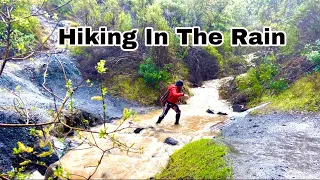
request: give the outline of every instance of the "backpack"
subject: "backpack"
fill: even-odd
[[[160,98],[160,100],[161,106],[165,106],[165,104],[167,101],[170,91],[168,89]]]

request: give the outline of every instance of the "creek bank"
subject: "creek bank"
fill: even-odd
[[[297,113],[276,113],[265,115],[250,115],[243,117],[236,117],[231,121],[219,127],[222,131],[223,142],[230,146],[231,151],[228,155],[230,162],[233,167],[235,179],[277,179],[281,178],[290,179],[320,179],[319,157],[320,151],[320,118],[319,114]]]

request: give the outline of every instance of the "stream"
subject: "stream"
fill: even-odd
[[[231,113],[228,103],[223,100],[219,100],[218,89],[221,80],[212,80],[204,83],[201,88],[192,88],[191,91],[195,95],[191,97],[186,105],[179,105],[182,112],[180,126],[174,126],[175,118],[175,112],[171,110],[160,125],[156,125],[155,123],[162,110],[156,110],[146,114],[138,116],[136,120],[130,121],[123,125],[125,127],[131,124],[132,128],[116,133],[116,137],[120,140],[128,144],[135,143],[135,148],[143,147],[144,150],[142,154],[121,152],[116,149],[112,150],[104,156],[97,171],[91,178],[124,179],[144,179],[152,177],[166,166],[170,156],[175,150],[179,149],[184,145],[192,141],[202,138],[211,138],[219,135],[219,130],[212,130],[213,126],[228,119],[229,117],[215,114],[219,111],[227,113]],[[93,173],[102,153],[98,148],[85,144],[77,148],[82,150],[70,150],[61,160],[62,165],[69,173],[79,175],[71,178],[88,177]],[[111,142],[105,139],[99,138],[98,133],[93,139],[91,134],[87,133],[83,137],[89,139],[93,142],[96,141],[100,148],[108,148],[112,146]],[[170,137],[178,141],[178,145],[174,146],[164,143],[166,137]],[[120,121],[116,121],[107,125],[109,130],[115,129]],[[144,128],[138,135],[133,132],[137,127]],[[210,114],[205,111],[209,108],[218,111],[214,114]],[[96,132],[105,127],[102,126],[91,128]]]
[[[174,125],[175,113],[171,110],[160,125],[155,124],[162,110],[160,109],[155,110],[124,99],[110,96],[106,97],[108,120],[121,118],[123,108],[131,108],[140,114],[133,120],[128,121],[122,125],[132,127],[114,134],[119,140],[130,144],[135,143],[134,148],[145,148],[141,153],[128,153],[113,149],[104,155],[97,171],[93,174],[99,161],[102,154],[101,150],[88,144],[82,144],[77,149],[68,152],[59,160],[66,171],[72,174],[70,178],[77,179],[84,177],[88,177],[93,173],[92,178],[121,179],[146,179],[154,176],[166,166],[171,155],[186,144],[201,138],[212,138],[220,136],[222,141],[231,148],[226,158],[234,169],[234,179],[249,179],[266,178],[270,179],[289,178],[308,178],[312,179],[320,178],[320,168],[319,164],[320,146],[319,114],[298,113],[274,114],[254,116],[248,114],[252,109],[242,113],[232,112],[228,102],[219,98],[218,89],[223,79],[205,81],[202,87],[190,89],[193,95],[185,105],[180,105],[182,113],[179,127]],[[8,64],[0,81],[1,94],[0,103],[0,117],[1,123],[22,123],[20,119],[15,118],[12,114],[14,95],[2,89],[6,87],[13,90],[19,85],[22,92],[19,95],[26,100],[26,107],[37,107],[31,114],[38,118],[39,122],[45,122],[50,119],[48,109],[54,109],[54,100],[51,95],[44,91],[41,85],[43,81],[43,74],[46,65],[50,63],[47,80],[47,85],[57,94],[61,96],[65,95],[65,85],[59,64],[53,58],[58,58],[63,63],[67,76],[76,84],[83,79],[74,61],[66,52],[48,57],[44,54],[37,55],[33,61],[21,61]],[[29,133],[26,129],[16,130],[9,130],[5,128],[0,130],[1,139],[0,144],[0,166],[5,170],[10,170],[10,159],[12,155],[11,149],[16,146],[16,142],[23,137],[21,141],[28,144]],[[101,102],[91,100],[91,97],[100,94],[97,85],[90,88],[81,88],[74,96],[76,108],[87,111],[98,116],[102,115]],[[106,139],[100,138],[98,134],[92,135],[88,133],[83,133],[83,138],[87,138],[93,144],[95,140],[101,149],[107,149],[112,146],[112,142]],[[39,16],[39,20],[46,30],[50,31],[54,28],[55,22],[48,20],[43,16]],[[120,121],[113,121],[107,124],[109,132],[118,127]],[[56,31],[50,39],[50,50],[55,51]],[[178,144],[174,146],[163,142],[169,137],[177,140]],[[105,128],[101,125],[91,128],[94,132]],[[38,174],[34,174],[31,178],[35,179],[44,178]],[[134,133],[135,128],[144,128],[139,134]],[[78,137],[72,137],[73,142],[82,142]],[[207,113],[206,109],[212,109],[214,114]],[[217,115],[218,111],[229,115]],[[63,21],[64,25],[69,23]]]

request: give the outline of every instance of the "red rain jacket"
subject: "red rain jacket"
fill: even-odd
[[[168,87],[169,93],[167,101],[171,103],[176,104],[179,100],[180,97],[185,95],[183,94],[185,93],[178,93],[179,91],[177,86],[173,85],[172,85]]]

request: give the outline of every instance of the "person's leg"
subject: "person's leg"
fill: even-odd
[[[179,125],[180,115],[181,117],[181,112],[178,105],[175,104],[171,107],[175,110],[176,114],[176,118],[175,125]]]
[[[161,122],[164,118],[168,112],[171,107],[171,106],[167,101],[165,105],[166,106],[164,106],[162,114],[160,115],[157,122],[156,123],[156,124],[160,124]]]

